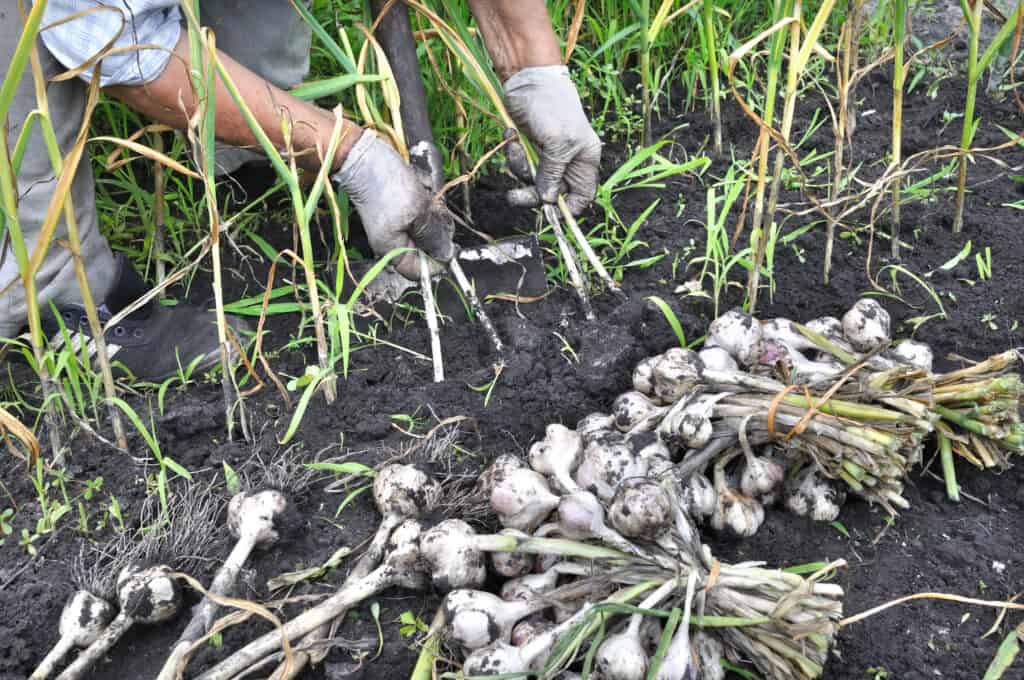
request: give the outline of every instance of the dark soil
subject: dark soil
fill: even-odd
[[[571,424],[592,411],[606,410],[614,396],[627,388],[633,363],[676,342],[662,315],[644,300],[653,293],[673,302],[689,338],[700,337],[714,311],[705,300],[673,296],[673,290],[697,274],[684,263],[703,252],[704,186],[693,178],[671,179],[663,191],[635,191],[620,198],[617,207],[627,225],[657,197],[662,200],[640,233],[650,252],[670,254],[650,269],[629,269],[624,281],[627,303],[602,294],[596,301],[600,323],[585,324],[571,293],[558,287],[539,303],[521,305],[522,318],[504,301],[489,305],[500,331],[515,347],[485,407],[484,394],[470,389],[492,379],[494,357],[477,326],[456,319],[442,327],[448,381],[434,385],[429,363],[385,346],[359,350],[334,406],[314,398],[299,431],[306,452],[340,442],[372,463],[382,447],[406,440],[395,428],[394,414],[444,418],[468,415],[471,425],[463,428],[463,446],[474,454],[459,461],[460,471],[473,474],[499,453],[523,451],[553,420]],[[1000,474],[975,470],[959,465],[960,483],[970,499],[952,505],[934,476],[915,473],[906,493],[912,507],[890,523],[887,514],[854,499],[843,510],[840,521],[849,534],[774,510],[757,536],[743,542],[714,541],[716,555],[725,561],[762,560],[774,566],[845,557],[850,566],[840,577],[847,590],[846,611],[855,613],[907,593],[933,591],[1004,600],[1021,590],[1024,562],[1024,495],[1019,468]],[[971,193],[964,234],[952,235],[953,194],[945,190],[904,206],[905,266],[918,275],[937,269],[971,240],[976,251],[992,247],[993,281],[979,281],[973,257],[928,279],[941,296],[948,318],[929,320],[918,328],[915,337],[931,344],[938,354],[980,358],[1022,344],[1024,241],[1019,235],[1020,212],[1002,205],[1024,197],[1024,185],[1010,181],[1008,167],[1024,163],[1020,148],[998,154],[1002,166],[980,159],[971,169]],[[874,677],[870,669],[887,669],[893,678],[980,678],[1004,633],[1021,618],[1009,615],[999,634],[980,641],[997,612],[925,600],[893,609],[842,631],[825,675],[829,679]],[[67,519],[58,533],[37,543],[39,556],[30,561],[16,538],[38,515],[31,485],[16,467],[6,466],[3,481],[22,508],[0,556],[0,679],[25,678],[55,640],[60,609],[71,590],[68,565],[81,540]],[[820,225],[776,251],[775,293],[760,314],[805,319],[824,314],[839,315],[871,287],[867,272],[877,275],[886,262],[887,242],[875,240],[874,261],[865,266],[870,233],[861,231],[838,240],[832,282],[821,284],[824,232]],[[296,499],[306,521],[295,537],[257,555],[242,595],[265,600],[267,577],[322,562],[341,545],[355,546],[371,533],[378,519],[366,494],[334,518],[343,495],[327,495],[318,487]],[[163,451],[204,478],[219,474],[224,460],[237,467],[251,455],[251,445],[225,442],[219,385],[201,383],[184,394],[172,393],[157,426]],[[310,677],[407,677],[415,657],[412,639],[399,635],[397,616],[408,609],[429,622],[439,598],[392,589],[379,598],[384,639],[382,655],[360,666],[349,651],[337,650]],[[129,518],[136,522],[149,470],[81,435],[74,447],[71,470],[77,479],[104,478],[104,493],[116,495]],[[152,678],[185,620],[183,615],[168,625],[131,631],[91,678]],[[862,178],[878,176],[889,140],[890,80],[881,75],[863,85],[859,119],[852,162],[863,165]],[[959,140],[958,122],[943,129],[943,112],[962,110],[963,83],[946,81],[935,100],[911,94],[905,113],[906,154]],[[501,203],[502,177],[476,184],[473,211],[477,224],[499,232],[531,228],[533,217]],[[292,414],[269,384],[248,403],[255,420],[265,427],[258,447],[272,453]],[[704,111],[667,115],[661,126],[678,141],[672,155],[697,154],[710,134]],[[936,304],[909,278],[899,278],[903,298],[885,301],[903,337],[914,331],[908,320],[937,312]],[[995,124],[1020,130],[1022,119],[1011,103],[984,101],[978,145],[991,147],[1006,140]],[[737,109],[725,106],[725,138],[734,144],[736,157],[749,157],[756,131]],[[257,293],[265,285],[266,264],[232,262],[236,272],[229,299]],[[368,644],[370,659],[376,652],[376,633],[366,605],[340,631],[345,639]],[[429,352],[424,324],[395,322],[389,340],[422,353]],[[271,360],[282,375],[299,375],[314,360],[311,352],[285,351]],[[295,331],[295,317],[272,317],[266,346],[282,347]],[[253,623],[225,633],[223,650],[233,649],[268,626]],[[278,247],[290,246],[290,232],[268,218],[262,234]],[[824,125],[800,150],[831,151],[831,131]],[[343,579],[344,567],[298,593],[323,593]],[[625,157],[622,146],[610,145],[605,155],[606,173]],[[708,177],[723,175],[730,158],[715,158]],[[816,100],[806,97],[798,121],[810,121]],[[209,555],[225,556],[229,541],[221,535]],[[191,291],[200,300],[209,290],[202,276]],[[739,287],[731,289],[722,307],[740,301]],[[802,218],[786,222],[786,233],[807,221]],[[200,577],[207,581],[216,562],[212,559]],[[200,662],[223,654],[212,649]],[[1017,669],[1004,677],[1024,677]]]

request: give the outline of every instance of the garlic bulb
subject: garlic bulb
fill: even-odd
[[[671,455],[669,449],[658,433],[649,431],[630,433],[624,440],[636,458],[646,460],[649,466],[654,464],[655,460],[669,460]]]
[[[818,348],[798,331],[791,320],[782,317],[762,322],[762,337],[764,342],[773,341],[789,347],[796,351],[813,350]]]
[[[493,552],[489,553],[492,568],[497,574],[506,578],[515,578],[530,573],[534,568],[535,560],[533,555],[522,553]],[[527,538],[528,534],[515,529],[502,529],[498,534],[515,536],[519,538]]]
[[[633,389],[648,396],[654,396],[654,367],[661,357],[659,354],[655,356],[646,358],[640,361],[635,368],[632,377]]]
[[[712,419],[715,404],[727,395],[727,393],[697,396],[688,403],[681,401],[668,412],[657,429],[658,433],[672,446],[685,449],[701,449],[709,443],[713,433]]]
[[[612,410],[615,420],[615,426],[622,432],[628,432],[637,428],[649,429],[653,424],[653,419],[664,412],[663,408],[657,406],[645,395],[636,391],[630,391],[622,394],[613,401]]]
[[[891,321],[888,312],[875,300],[868,298],[864,298],[857,301],[854,305],[842,318],[842,326],[845,337],[856,351],[867,353],[887,346],[891,341]]]
[[[666,403],[674,403],[691,392],[701,381],[701,374],[704,366],[697,353],[691,350],[679,348],[672,348],[664,353],[654,367],[654,392],[656,397]]]
[[[605,511],[598,499],[591,493],[584,491],[564,496],[558,507],[558,523],[561,533],[567,538],[578,540],[597,539],[615,548],[631,554],[637,554],[637,549],[631,543],[605,524]]]
[[[770,494],[776,490],[784,481],[785,471],[777,462],[769,458],[756,456],[747,441],[746,426],[751,416],[747,416],[742,422],[739,430],[741,447],[744,453],[745,463],[740,479],[740,491],[748,497],[756,498]]]
[[[553,494],[544,477],[533,470],[525,468],[510,471],[501,481],[496,484],[491,494],[491,505],[504,527],[530,532],[540,525],[558,504],[558,497]]]
[[[836,519],[846,498],[845,489],[838,484],[829,480],[820,473],[814,464],[805,466],[787,486],[785,504],[786,508],[795,514],[816,520],[830,522]]]
[[[403,519],[417,518],[431,510],[440,492],[440,484],[415,466],[400,464],[389,464],[380,469],[375,477],[373,489],[375,504],[383,516],[393,515]]]
[[[106,601],[93,595],[85,590],[78,590],[69,598],[62,611],[59,622],[59,640],[32,674],[29,680],[44,680],[50,676],[64,657],[74,647],[85,648],[93,644],[108,626],[115,613],[114,608]]]
[[[838,341],[845,346],[845,338],[843,334],[842,322],[837,318],[829,316],[824,316],[809,321],[804,325],[809,329],[823,336],[833,342]]]
[[[600,413],[593,413],[584,417],[577,423],[576,430],[579,435],[584,439],[584,443],[588,443],[592,437],[601,433],[612,431],[615,429],[615,421],[614,416]]]
[[[644,680],[649,664],[649,660],[638,631],[633,629],[632,620],[626,629],[621,632],[610,635],[599,646],[595,657],[594,676],[600,680]]]
[[[520,621],[513,627],[510,638],[512,646],[521,647],[539,635],[551,630],[556,625],[547,619],[541,614],[535,614]]]
[[[931,373],[934,361],[934,356],[931,349],[927,344],[912,340],[906,340],[896,345],[892,352],[895,356],[907,363],[928,373]]]
[[[706,347],[697,354],[706,368],[713,370],[725,372],[732,372],[738,370],[739,366],[733,357],[724,349],[720,347]]]
[[[466,588],[476,588],[482,586],[486,578],[483,553],[474,544],[475,531],[465,522],[458,519],[449,519],[441,522],[423,533],[419,538],[419,549],[420,557],[429,570],[433,585],[441,591]]]
[[[568,493],[579,489],[572,477],[579,465],[583,450],[583,440],[579,434],[559,424],[547,425],[545,439],[532,445],[528,457],[530,465],[536,472],[556,479],[561,488]]]
[[[635,456],[625,443],[605,443],[601,441],[594,441],[586,446],[581,463],[576,473],[576,481],[582,489],[591,490],[601,499],[606,501],[612,499],[620,482],[625,478],[643,476],[647,473],[648,465],[646,461]]]
[[[526,467],[526,465],[519,457],[509,454],[503,454],[496,457],[492,463],[481,475],[478,482],[479,488],[489,497],[497,483],[505,478],[511,471]]]
[[[522,619],[544,609],[547,605],[536,600],[528,601],[508,601],[488,592],[476,590],[458,589],[448,593],[443,604],[444,619],[447,625],[448,636],[468,650],[478,649],[498,641],[509,642],[513,626]]]
[[[647,478],[627,478],[621,483],[612,501],[608,515],[610,523],[619,533],[628,538],[654,538],[668,529],[673,519],[671,499],[661,485]]]
[[[584,618],[590,614],[590,606],[584,606],[581,610],[565,621],[557,626],[534,636],[520,647],[513,646],[503,641],[499,641],[474,651],[464,659],[462,672],[466,676],[485,676],[523,674],[532,669],[540,668],[550,653],[556,641],[577,625]]]
[[[719,640],[702,630],[698,630],[694,636],[694,645],[696,649],[699,669],[699,679],[704,680],[725,680],[726,674],[721,662],[725,653],[724,647]]]
[[[764,510],[759,502],[730,488],[725,479],[724,464],[731,457],[727,456],[717,462],[715,468],[715,489],[717,496],[716,506],[710,520],[711,527],[718,531],[728,530],[739,537],[749,537],[754,535],[760,527],[764,520]]]
[[[546,594],[556,587],[560,573],[557,563],[544,572],[525,575],[516,579],[512,579],[503,584],[500,593],[502,599],[510,601],[517,600],[531,601],[536,599],[538,595]]]
[[[695,473],[689,479],[683,490],[683,496],[682,501],[694,518],[701,519],[709,517],[714,513],[718,500],[715,488],[711,481],[703,474]]]
[[[711,323],[708,329],[708,338],[712,341],[713,345],[724,349],[742,365],[749,366],[757,361],[761,353],[762,331],[760,323],[750,315],[736,309],[720,316]]]

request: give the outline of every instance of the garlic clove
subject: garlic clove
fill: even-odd
[[[867,353],[888,346],[891,341],[891,320],[887,311],[875,300],[868,298],[861,298],[853,306],[842,318],[843,333],[854,349],[860,352]]]

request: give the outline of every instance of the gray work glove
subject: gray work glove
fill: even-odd
[[[573,214],[578,214],[591,203],[597,191],[602,142],[591,126],[582,106],[578,93],[565,66],[528,67],[511,76],[503,85],[505,106],[516,125],[538,149],[541,156],[536,175],[536,186],[509,192],[509,203],[520,206],[537,206],[540,202],[555,203],[559,193],[565,193],[568,206]]]
[[[348,155],[340,170],[333,177],[339,188],[346,192],[358,212],[373,251],[379,257],[396,248],[418,248],[437,261],[448,262],[454,255],[453,233],[454,227],[450,216],[442,206],[432,204],[428,177],[422,177],[387,143],[370,130],[365,130]],[[419,280],[419,257],[414,252],[401,255],[390,261],[396,270],[408,279]]]

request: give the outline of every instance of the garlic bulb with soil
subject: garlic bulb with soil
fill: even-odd
[[[433,585],[441,591],[481,587],[486,579],[486,572],[483,553],[477,549],[473,541],[476,533],[465,521],[457,519],[446,519],[423,533],[419,538],[420,558],[428,568]]]
[[[928,373],[932,372],[934,361],[934,355],[931,349],[927,344],[912,340],[906,340],[896,345],[892,350],[892,354],[901,360]]]
[[[594,658],[595,677],[601,680],[644,680],[647,674],[649,659],[640,630],[644,619],[642,614],[636,613],[631,616],[625,629],[618,633],[608,636],[598,648]],[[639,604],[639,609],[650,609],[655,607],[677,587],[677,579],[670,579],[654,591]]]
[[[103,632],[114,617],[116,611],[107,601],[97,597],[86,590],[78,590],[69,598],[62,611],[59,623],[59,640],[32,674],[29,680],[44,680],[50,676],[67,653],[76,647],[85,648],[93,644]]]
[[[513,627],[510,639],[512,646],[520,647],[536,637],[554,628],[555,624],[547,619],[543,614],[534,614],[520,621]]]
[[[708,339],[711,345],[724,349],[742,365],[747,366],[751,365],[757,361],[761,353],[762,335],[761,324],[751,316],[739,310],[731,310],[712,321],[708,329]]]
[[[673,520],[671,499],[662,486],[656,482],[646,478],[628,478],[621,483],[610,505],[608,516],[612,527],[625,537],[637,539],[642,538],[652,539],[670,528]]]
[[[629,554],[637,554],[637,548],[620,534],[606,525],[604,508],[596,496],[586,491],[582,491],[562,497],[558,507],[558,525],[563,535],[567,538],[578,540],[596,539]]]
[[[657,432],[669,445],[683,449],[700,449],[707,445],[713,434],[713,427],[711,419],[715,402],[723,395],[701,396],[697,397],[688,402],[681,401],[671,408],[657,428]]]
[[[574,628],[585,618],[590,615],[590,606],[586,605],[575,614],[553,628],[535,635],[521,646],[514,646],[503,641],[499,641],[474,651],[464,659],[462,672],[464,676],[489,676],[523,674],[532,669],[540,669],[557,641]]]
[[[774,460],[766,457],[759,457],[755,455],[747,439],[746,429],[751,416],[747,416],[741,423],[738,431],[741,448],[744,454],[744,465],[740,478],[740,490],[744,495],[754,498],[765,496],[773,493],[783,483],[785,476],[785,471],[781,465]]]
[[[501,454],[495,458],[493,462],[487,467],[481,475],[478,481],[478,488],[489,498],[493,490],[497,483],[505,478],[511,471],[527,467],[525,462],[516,456],[509,454]]]
[[[508,581],[502,585],[500,592],[501,598],[508,601],[517,600],[535,600],[538,595],[546,594],[556,587],[560,573],[558,562],[544,572],[529,574]]]
[[[726,481],[724,470],[724,466],[730,457],[728,456],[716,462],[714,473],[715,481],[715,491],[717,495],[716,507],[710,519],[710,525],[717,531],[727,530],[739,537],[749,537],[754,535],[760,527],[764,520],[764,510],[762,505],[755,499],[741,493],[730,487]]]
[[[887,311],[875,300],[868,298],[864,298],[857,301],[854,305],[842,318],[843,333],[854,349],[860,352],[868,353],[889,345],[891,341],[891,319]]]
[[[581,419],[577,424],[576,431],[583,439],[585,444],[593,437],[602,433],[611,431],[615,429],[615,419],[613,415],[598,413],[592,413]]]
[[[551,490],[543,475],[528,468],[514,469],[496,484],[490,496],[491,506],[504,527],[530,532],[537,528],[558,505],[559,499]]]
[[[632,375],[632,381],[633,389],[648,396],[654,396],[654,369],[661,356],[657,355],[641,360],[636,366]]]
[[[170,620],[178,611],[181,604],[181,592],[177,581],[171,576],[172,570],[164,565],[145,568],[130,566],[123,568],[117,579],[117,591],[120,611],[110,624],[77,659],[58,676],[58,680],[76,680],[83,677],[117,642],[135,623],[155,624]]]
[[[493,571],[502,577],[513,579],[531,573],[535,565],[535,556],[524,553],[492,552],[489,557]],[[529,534],[515,529],[503,529],[498,533],[521,538],[527,538]]]
[[[649,429],[654,425],[654,420],[664,412],[664,408],[655,404],[646,396],[642,393],[637,391],[629,391],[617,396],[612,405],[612,412],[614,416],[616,428],[622,432],[629,432],[636,429]]]
[[[541,474],[555,479],[562,490],[570,493],[579,489],[572,476],[579,465],[583,450],[583,441],[581,436],[576,432],[558,424],[547,425],[545,439],[532,445],[528,457],[531,468]]]
[[[576,473],[576,481],[582,489],[592,491],[602,500],[608,501],[613,497],[618,486],[622,480],[631,477],[638,477],[646,475],[649,466],[647,461],[636,456],[625,442],[607,438],[593,441],[585,447],[582,461]]]
[[[811,518],[816,521],[831,522],[837,518],[846,499],[845,489],[822,475],[815,465],[811,464],[802,469],[787,485],[785,501],[786,508],[797,515]]]
[[[709,369],[726,372],[730,372],[738,370],[739,366],[734,358],[724,349],[720,347],[707,347],[698,353],[698,356],[705,367]]]
[[[548,606],[536,599],[530,601],[520,600],[508,601],[485,591],[458,589],[448,593],[443,603],[444,619],[446,623],[448,636],[468,650],[475,650],[498,641],[509,642],[515,624],[530,615],[544,609]]]
[[[654,370],[654,393],[656,397],[666,403],[674,403],[692,391],[701,381],[701,373],[703,369],[703,365],[697,353],[689,349],[671,348],[664,353],[655,365]]]
[[[713,484],[705,475],[696,472],[688,480],[683,489],[682,501],[689,513],[696,519],[701,519],[709,517],[713,514],[717,505],[717,493]]]
[[[625,442],[637,459],[645,460],[650,467],[658,460],[670,461],[671,454],[669,449],[658,433],[649,431],[632,433],[625,438]]]

